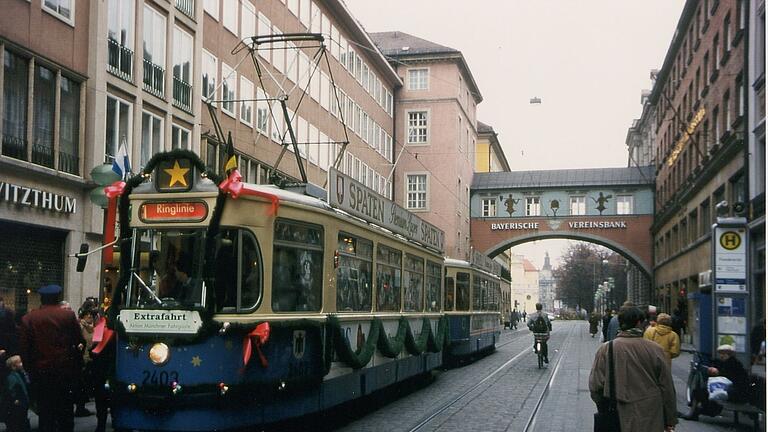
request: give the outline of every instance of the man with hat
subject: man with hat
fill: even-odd
[[[84,342],[76,316],[71,309],[62,308],[59,304],[62,288],[58,285],[49,285],[38,289],[41,301],[41,307],[26,314],[21,321],[19,344],[22,357],[30,375],[33,396],[37,399],[40,431],[72,431],[74,427],[74,420],[72,388],[80,372],[81,352]]]
[[[707,376],[712,377],[720,376],[726,378],[732,382],[731,386],[727,390],[728,396],[727,400],[734,402],[744,402],[748,397],[748,387],[749,385],[748,374],[745,368],[733,354],[735,350],[734,345],[724,344],[717,347],[717,358],[713,359],[708,366],[703,366],[702,370]],[[719,414],[722,408],[717,402],[709,400],[708,389],[695,389],[692,395],[691,413],[680,417],[690,420],[697,420],[700,414],[714,416]]]

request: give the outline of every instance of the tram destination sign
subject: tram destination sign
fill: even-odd
[[[359,182],[331,167],[329,171],[329,186],[328,199],[330,205],[367,221],[381,226],[407,238],[443,252],[445,235],[443,231],[415,215],[406,209],[398,205]]]
[[[163,201],[161,202],[146,202],[140,205],[139,216],[143,222],[179,222],[183,221],[194,222],[198,222],[204,220],[209,212],[206,203],[202,201],[179,202],[177,201]]]

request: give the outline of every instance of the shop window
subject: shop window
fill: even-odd
[[[320,311],[322,295],[322,282],[323,234],[322,227],[289,220],[277,220],[275,225],[272,276],[272,309],[277,312],[310,311]]]

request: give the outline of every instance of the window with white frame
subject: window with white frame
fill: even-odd
[[[409,111],[407,114],[407,144],[418,144],[427,143],[428,139],[428,115],[427,111]]]
[[[298,128],[297,126],[296,134],[300,156],[306,159],[307,157],[307,150],[308,134],[309,122],[302,117],[300,115],[298,118]]]
[[[301,22],[305,28],[309,29],[310,25],[311,14],[310,5],[310,0],[300,0],[300,6],[299,17]]]
[[[236,91],[237,79],[234,70],[224,63],[222,63],[222,102],[221,107],[223,111],[233,117],[235,117],[234,101],[236,98]]]
[[[329,144],[329,138],[324,134],[320,131],[319,138],[318,146],[319,154],[319,165],[321,169],[328,170],[330,163],[329,161],[330,157],[330,150],[331,144]]]
[[[74,25],[74,12],[75,0],[43,0],[43,9],[50,12],[70,24]]]
[[[240,1],[238,0],[222,0],[223,4],[222,13],[222,20],[225,28],[227,29],[235,35],[239,37],[238,26],[239,5]]]
[[[321,13],[315,1],[311,1],[311,18],[310,16],[311,25],[310,23],[312,33],[321,33]]]
[[[258,36],[263,36],[270,35],[272,31],[272,25],[270,20],[261,11],[258,14],[257,28],[257,32]],[[272,50],[266,49],[257,50],[258,54],[263,58],[269,62],[271,58],[271,54]]]
[[[202,98],[214,100],[216,99],[215,90],[218,79],[217,66],[217,58],[207,51],[203,49],[202,62]]]
[[[140,166],[144,167],[153,155],[163,150],[163,118],[146,111],[142,111],[142,132],[140,154]]]
[[[319,140],[319,132],[318,128],[310,123],[309,128],[309,132],[308,143],[307,148],[308,158],[310,162],[316,165],[318,164],[319,154],[319,147],[317,143]]]
[[[482,213],[483,217],[493,217],[497,215],[496,208],[496,201],[495,197],[490,199],[482,199]]]
[[[327,112],[330,108],[328,102],[330,91],[330,81],[328,77],[325,73],[321,72],[318,77],[320,82],[319,103]]]
[[[406,196],[407,209],[425,210],[427,207],[427,174],[408,174],[406,178],[407,191]]]
[[[190,138],[191,134],[189,130],[185,128],[174,124],[172,127],[172,149],[180,149],[189,150],[191,149],[190,142]]]
[[[252,37],[256,35],[256,12],[254,7],[249,0],[243,0],[241,4],[242,9],[241,26],[241,33],[243,39]]]
[[[144,21],[143,40],[144,48],[143,71],[143,81],[145,89],[158,96],[162,97],[164,88],[166,63],[165,58],[165,51],[166,43],[165,39],[166,29],[166,17],[148,5],[144,5]]]
[[[269,102],[266,100],[268,96],[262,88],[257,88],[256,96],[257,100],[256,105],[256,129],[266,135],[268,135],[269,113]]]
[[[428,83],[429,69],[425,68],[420,68],[416,69],[408,69],[408,90],[428,90]]]
[[[526,216],[540,216],[540,197],[526,197]]]
[[[626,215],[633,214],[634,211],[633,206],[633,195],[617,195],[616,201],[617,209],[617,215]]]
[[[191,111],[192,81],[192,77],[193,39],[191,35],[177,26],[174,26],[173,56],[174,58],[173,75],[174,79],[173,92],[173,98],[175,103],[183,109]]]
[[[286,52],[285,48],[286,46],[285,42],[274,42],[272,45],[272,63],[275,68],[282,73],[285,73],[285,62]],[[282,32],[277,26],[273,25],[272,32],[275,35],[281,35]]]
[[[569,198],[570,202],[570,215],[586,215],[586,202],[584,196],[572,196]]]
[[[203,4],[204,10],[208,14],[218,22],[219,16],[219,0],[204,0]]]
[[[291,42],[287,43],[288,48],[286,51],[286,75],[289,79],[295,83],[298,83],[300,50],[298,50],[296,45]]]
[[[288,0],[287,3],[288,8],[293,15],[297,17],[299,17],[299,0]]]
[[[116,155],[120,145],[124,143],[129,156],[132,155],[132,104],[112,96],[108,94],[107,98],[106,119],[105,155],[107,159],[104,161],[110,164]]]
[[[369,118],[367,114],[364,110],[361,110],[362,117],[361,122],[361,137],[364,142],[368,143],[369,141],[368,130],[369,132]]]
[[[369,169],[368,165],[364,163],[361,163],[361,170],[360,177],[359,181],[364,185],[367,185],[368,181],[368,177]]]
[[[251,126],[253,119],[253,109],[254,87],[253,83],[243,76],[240,76],[240,98],[244,100],[240,102],[240,119],[245,125]]]
[[[285,124],[285,120],[283,115],[273,115],[270,122],[271,126],[271,139],[278,144],[282,144],[284,136]],[[282,111],[281,105],[277,102],[272,102],[271,105],[272,112],[277,113],[281,113]]]
[[[362,83],[363,65],[363,60],[361,56],[357,55],[355,59],[355,74],[356,80],[360,83]]]
[[[108,70],[112,73],[124,79],[131,80],[133,75],[133,48],[134,40],[133,31],[135,26],[134,9],[134,0],[108,0]]]

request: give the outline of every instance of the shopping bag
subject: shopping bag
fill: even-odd
[[[728,398],[728,391],[732,385],[732,381],[724,377],[718,376],[708,378],[707,385],[709,396],[709,400],[717,400],[726,401]]]

